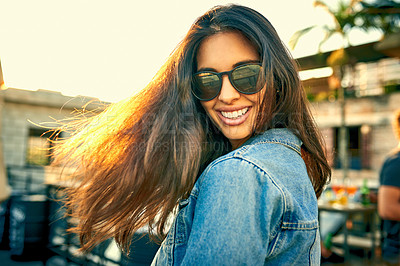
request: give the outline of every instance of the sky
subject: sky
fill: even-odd
[[[95,97],[105,101],[117,102],[133,95],[146,86],[177,45],[183,38],[195,19],[215,5],[230,3],[235,3],[251,7],[263,14],[273,24],[284,43],[288,44],[290,37],[298,30],[313,25],[320,25],[332,23],[330,16],[322,9],[313,7],[313,0],[289,0],[283,1],[271,0],[223,1],[201,0],[84,0],[0,0],[0,58],[6,87],[34,90],[40,89],[58,91],[67,96],[81,95]],[[302,38],[292,53],[295,58],[317,53],[318,43],[323,37],[322,31],[314,30]],[[364,33],[356,30],[350,36],[350,43],[354,45],[378,40],[382,35],[377,32]],[[322,47],[323,51],[339,48],[341,39],[333,38]],[[325,0],[334,6],[337,0]]]

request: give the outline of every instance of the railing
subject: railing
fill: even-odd
[[[14,195],[31,195],[36,194],[47,195],[47,188],[44,182],[44,175],[45,171],[44,167],[40,166],[33,166],[27,165],[21,166],[13,165],[9,165],[6,169],[7,171],[8,181],[12,189]]]
[[[9,200],[1,204],[0,209],[0,244],[3,248],[8,245],[12,257],[27,260],[42,260],[45,265],[49,265],[62,263],[67,265],[71,262],[80,265],[149,265],[157,250],[158,246],[148,238],[146,233],[135,234],[132,244],[130,257],[123,256],[113,240],[109,239],[97,246],[89,253],[85,254],[78,251],[80,245],[76,235],[68,232],[68,229],[72,227],[76,221],[65,216],[65,209],[63,203],[64,194],[63,189],[55,185],[44,184],[45,172],[44,167],[30,166],[8,166],[7,171],[9,182],[13,190],[12,195]]]

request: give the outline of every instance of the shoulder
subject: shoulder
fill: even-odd
[[[400,150],[395,150],[387,156],[383,165],[382,170],[385,171],[389,171],[387,170],[394,171],[400,173]]]
[[[270,175],[280,179],[284,179],[291,176],[296,172],[296,176],[300,174],[304,174],[304,176],[308,178],[306,171],[305,164],[301,156],[301,147],[302,143],[300,139],[293,133],[289,129],[274,129],[266,131],[265,133],[254,138],[250,141],[248,145],[245,145],[240,149],[235,152],[235,156],[247,160],[253,164],[258,166],[270,174]]]
[[[270,189],[269,180],[271,179],[269,174],[263,166],[256,162],[251,157],[245,156],[238,156],[234,151],[213,161],[204,171],[199,178],[192,192],[196,196],[201,193],[211,193],[215,195],[227,194],[231,193],[233,194],[252,193],[263,190],[266,191]]]
[[[192,192],[191,196],[196,198],[196,205],[199,210],[207,209],[208,211],[212,211],[217,215],[223,213],[228,217],[232,217],[238,215],[249,217],[257,217],[256,213],[262,213],[263,220],[269,220],[269,217],[275,217],[279,220],[285,209],[284,191],[276,184],[268,171],[259,165],[244,157],[237,157],[233,152],[216,160],[209,165],[199,178]]]
[[[385,185],[394,186],[400,187],[400,151],[395,151],[388,156],[385,161],[381,171],[381,185]]]
[[[199,186],[220,184],[229,185],[243,185],[251,183],[255,183],[259,185],[266,185],[271,182],[273,186],[268,186],[268,189],[281,182],[276,179],[283,179],[291,173],[296,171],[298,175],[302,171],[306,176],[306,168],[302,159],[300,150],[301,142],[293,133],[286,129],[267,130],[266,132],[251,139],[239,148],[213,161],[205,170],[199,178]]]
[[[211,163],[205,170],[199,178],[199,182],[202,187],[206,185],[213,185],[211,186],[221,185],[226,187],[229,186],[245,185],[246,183],[253,182],[260,182],[266,174],[264,170],[260,167],[243,157],[238,157],[231,153],[216,160]]]

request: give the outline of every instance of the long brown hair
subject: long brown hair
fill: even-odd
[[[127,100],[112,105],[99,115],[86,120],[72,136],[56,147],[54,165],[65,165],[76,169],[75,179],[78,183],[68,189],[67,203],[73,216],[79,218],[79,224],[72,230],[80,235],[82,247],[85,250],[110,237],[114,238],[124,251],[129,251],[130,240],[136,230],[147,225],[156,228],[159,236],[163,237],[167,221],[180,199],[187,197],[199,174],[209,162],[229,151],[231,147],[228,140],[215,128],[198,101],[191,93],[192,75],[196,70],[196,52],[202,40],[218,32],[235,30],[240,32],[250,40],[259,52],[268,86],[260,110],[254,135],[271,128],[284,127],[291,129],[303,142],[302,153],[317,196],[321,194],[324,185],[330,177],[330,168],[327,162],[321,136],[312,118],[305,95],[298,76],[296,65],[272,26],[267,19],[257,12],[249,8],[236,5],[228,5],[215,7],[197,19],[183,40],[147,87],[139,94]]]

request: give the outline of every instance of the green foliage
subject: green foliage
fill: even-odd
[[[346,52],[344,48],[350,44],[348,40],[349,33],[352,29],[357,28],[367,31],[371,29],[375,29],[379,30],[384,34],[388,34],[400,31],[400,3],[390,0],[376,0],[372,1],[351,0],[347,1],[343,0],[339,0],[334,8],[333,8],[323,1],[317,0],[313,2],[315,7],[323,8],[333,19],[334,25],[314,25],[295,32],[292,36],[289,42],[289,48],[294,49],[300,38],[314,29],[319,27],[324,31],[325,35],[319,44],[319,51],[321,50],[321,46],[335,34],[339,34],[343,39],[342,48],[332,52],[328,58],[326,63],[333,68],[338,70],[334,75],[341,79],[343,66],[353,61]],[[335,90],[328,92],[321,92],[314,94],[308,91],[307,96],[310,101],[317,101],[326,100],[333,101],[338,98],[338,92]],[[395,91],[400,91],[400,84],[391,84],[385,86],[385,92],[388,93]],[[344,90],[345,97],[355,97],[355,90]]]
[[[314,3],[314,7],[319,7],[324,9],[333,19],[335,25],[314,25],[295,32],[292,36],[289,42],[289,48],[294,49],[300,38],[315,28],[320,27],[326,34],[319,44],[319,50],[324,43],[331,38],[334,34],[338,34],[342,36],[343,42],[342,47],[349,45],[348,36],[349,33],[352,29],[357,28],[367,31],[371,29],[375,29],[380,31],[384,34],[388,34],[400,31],[400,3],[390,0],[376,0],[370,3],[366,1],[356,0],[347,1],[343,0],[339,0],[335,8],[331,7],[323,1],[317,0]]]
[[[324,9],[333,19],[335,25],[315,25],[295,32],[292,36],[289,42],[289,47],[293,50],[298,42],[299,38],[303,36],[311,30],[318,27],[322,28],[325,33],[324,37],[319,44],[319,51],[321,46],[335,34],[341,34],[343,41],[348,43],[348,33],[351,29],[355,27],[356,13],[356,7],[359,1],[352,0],[348,4],[348,1],[340,0],[336,8],[334,9],[329,6],[324,2],[319,0],[315,0],[314,3],[314,7],[319,7]],[[343,42],[342,47],[346,46]]]
[[[337,97],[337,90],[331,90],[327,91],[322,91],[317,93],[307,92],[307,99],[311,102],[315,102],[328,101],[332,102],[336,101]]]
[[[390,0],[376,0],[370,4],[366,1],[360,1],[362,8],[356,15],[357,23],[357,27],[358,27],[366,31],[370,29],[376,29],[386,34],[394,33],[395,32],[399,32],[400,28],[400,3]]]
[[[299,39],[304,35],[317,26],[315,25],[314,25],[298,31],[294,33],[288,43],[290,48],[293,49],[294,49],[297,44]]]
[[[339,66],[341,66],[347,64],[349,60],[349,58],[344,48],[341,48],[341,49],[334,51],[333,51],[327,59],[327,64],[332,67]]]
[[[400,91],[400,84],[396,83],[390,83],[392,84],[388,84],[384,86],[384,90],[387,94]]]

